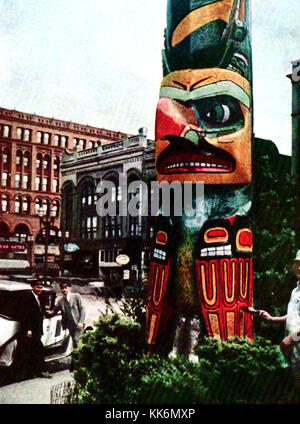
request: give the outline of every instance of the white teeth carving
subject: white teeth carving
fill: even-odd
[[[225,165],[220,165],[220,164],[201,162],[203,163],[195,162],[184,162],[186,163],[180,162],[182,163],[177,163],[166,166],[165,170],[166,169],[170,169],[182,167],[199,167],[218,168],[229,169],[229,166]]]
[[[201,257],[210,256],[231,256],[232,252],[231,247],[231,245],[225,245],[227,246],[222,246],[207,248],[201,249],[200,254]]]
[[[154,251],[154,255],[153,253],[154,258],[160,259],[161,260],[165,260],[166,258],[166,252],[163,251],[159,249],[155,248]]]

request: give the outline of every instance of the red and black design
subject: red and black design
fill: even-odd
[[[198,292],[201,303],[202,313],[207,327],[208,333],[211,337],[219,337],[225,340],[229,337],[247,337],[253,340],[253,320],[251,314],[244,312],[253,304],[253,285],[252,254],[253,245],[252,236],[247,217],[235,216],[230,218],[209,220],[202,227],[196,247],[196,275]]]
[[[154,352],[155,346],[160,345],[167,342],[170,329],[170,322],[174,314],[174,308],[168,300],[168,285],[172,261],[172,256],[170,253],[170,246],[171,242],[170,237],[170,231],[160,230],[156,233],[155,245],[153,251],[153,255],[150,270],[147,297],[147,312],[146,323],[148,343],[150,347],[150,351]]]

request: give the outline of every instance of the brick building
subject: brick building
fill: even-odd
[[[108,143],[122,140],[125,134],[94,127],[12,110],[0,108],[0,173],[1,177],[0,186],[0,241],[12,240],[25,242],[27,249],[22,253],[34,264],[42,263],[45,252],[45,231],[42,231],[38,211],[42,209],[45,214],[52,209],[53,219],[50,231],[48,254],[48,260],[54,264],[59,261],[59,241],[61,198],[61,178],[60,169],[63,151],[69,151],[96,148],[101,143]],[[6,258],[5,254],[0,252],[2,258]],[[5,272],[1,267],[0,263],[0,273]],[[7,258],[12,256],[6,253]],[[58,268],[53,264],[52,268]],[[33,242],[28,241],[33,238]]]

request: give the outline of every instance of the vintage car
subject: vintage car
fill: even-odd
[[[0,280],[0,377],[7,370],[12,369],[15,361],[18,343],[18,335],[20,331],[20,324],[19,320],[22,302],[22,298],[25,292],[31,291],[31,285],[27,283],[17,282],[6,280]],[[72,351],[72,341],[68,331],[62,328],[61,319],[61,313],[55,315],[44,319],[43,328],[44,333],[42,337],[42,342],[45,348],[45,358],[46,362],[53,361],[69,356]],[[50,309],[54,306],[56,294],[52,287],[45,287],[43,291],[45,298],[46,309]]]

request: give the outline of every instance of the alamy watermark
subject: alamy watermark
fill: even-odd
[[[176,181],[170,183],[166,182],[151,181],[149,185],[144,181],[140,180],[131,181],[128,185],[127,174],[119,174],[119,183],[117,186],[113,181],[107,180],[101,181],[97,186],[96,191],[99,196],[96,205],[97,214],[102,217],[109,216],[155,216],[159,215],[166,216],[184,216],[196,219],[203,215],[204,207],[204,186],[203,182],[192,183],[188,181],[183,183]]]

